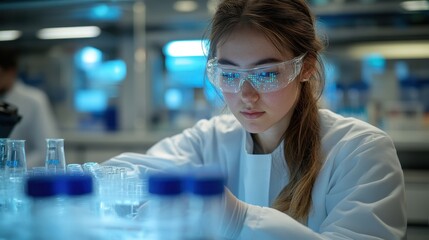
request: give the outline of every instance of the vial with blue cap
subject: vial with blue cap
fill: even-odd
[[[66,202],[67,186],[65,176],[55,175],[51,175],[49,176],[32,176],[27,179],[26,188],[26,193],[30,201],[30,210],[28,219],[30,223],[30,229],[36,239],[68,239],[72,234],[71,222],[69,220],[69,213],[67,210]]]
[[[194,168],[186,179],[186,190],[188,198],[187,217],[188,217],[187,221],[186,239],[220,239],[219,232],[219,227],[221,223],[222,202],[224,193],[224,186],[225,178],[221,171],[215,168],[207,167]]]
[[[90,218],[91,214],[91,198],[93,191],[91,176],[81,175],[50,174],[43,176],[31,176],[27,179],[26,186],[26,194],[30,200],[29,225],[34,238],[37,239],[95,239],[96,235],[91,226],[96,218]]]
[[[183,175],[176,173],[159,173],[148,176],[148,202],[142,207],[145,209],[146,213],[143,218],[146,235],[147,239],[160,240],[177,240],[184,239],[184,235],[185,210],[186,202],[184,196],[184,192]]]

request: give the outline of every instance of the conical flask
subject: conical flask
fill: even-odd
[[[64,139],[46,139],[46,155],[45,166],[48,173],[65,173],[66,168],[66,164],[64,150]]]
[[[25,174],[27,169],[26,165],[25,144],[25,140],[20,140],[11,139],[7,140],[7,155],[5,167],[6,173],[10,175],[10,177],[23,177]]]
[[[5,185],[6,207],[6,211],[13,214],[18,214],[25,210],[25,198],[23,192],[24,184],[26,176],[27,168],[26,163],[25,144],[25,140],[7,139],[7,155],[5,167]]]
[[[1,175],[4,171],[5,165],[6,165],[7,157],[7,138],[0,138],[0,173]]]

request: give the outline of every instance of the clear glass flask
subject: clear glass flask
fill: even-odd
[[[45,166],[48,173],[60,174],[64,174],[66,171],[66,164],[64,150],[64,139],[55,139],[49,138],[51,139],[46,139],[46,155]]]
[[[7,138],[0,138],[0,173],[1,175],[4,171],[5,166],[7,159]]]
[[[0,218],[2,217],[1,216],[4,211],[6,204],[6,186],[5,171],[5,167],[7,159],[7,138],[0,138]]]
[[[6,211],[14,215],[18,215],[24,212],[26,207],[26,200],[24,194],[24,181],[26,177],[27,169],[26,163],[25,144],[25,140],[7,139],[7,155],[5,167],[5,173],[4,177],[5,183],[5,187],[4,189],[6,193]]]
[[[25,140],[21,140],[9,139],[7,141],[7,155],[6,159],[5,170],[7,177],[9,177],[9,180],[13,180],[15,178],[20,178],[24,177],[25,174],[27,169],[26,163],[25,144]]]

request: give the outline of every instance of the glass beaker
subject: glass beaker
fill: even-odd
[[[46,139],[46,155],[45,166],[48,173],[65,173],[66,169],[66,164],[64,150],[64,139],[58,139],[48,138],[50,139]]]
[[[0,138],[0,173],[1,175],[4,170],[7,159],[7,142],[8,138]]]
[[[5,168],[6,175],[10,178],[8,179],[12,181],[16,178],[23,178],[27,170],[26,162],[25,145],[25,140],[21,140],[9,139],[7,141],[7,154]]]
[[[5,171],[5,167],[7,159],[7,138],[0,138],[0,216],[4,210],[6,202],[6,184]]]
[[[26,177],[27,168],[26,165],[25,140],[7,139],[7,155],[5,167],[5,174],[4,176],[5,180],[6,204],[6,211],[14,214],[18,214],[24,212],[26,206],[24,192],[24,180]]]

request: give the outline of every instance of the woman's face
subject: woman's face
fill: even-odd
[[[229,108],[241,124],[248,132],[257,134],[270,133],[278,136],[283,134],[289,124],[292,113],[299,94],[299,79],[295,79],[286,87],[273,92],[263,93],[257,92],[248,81],[245,81],[241,89],[238,93],[223,93],[226,102]],[[260,32],[248,27],[243,27],[235,30],[222,44],[217,46],[217,55],[219,63],[235,68],[245,69],[257,67],[262,64],[277,63],[292,59],[294,57],[289,50],[286,56],[282,55],[266,37]]]

